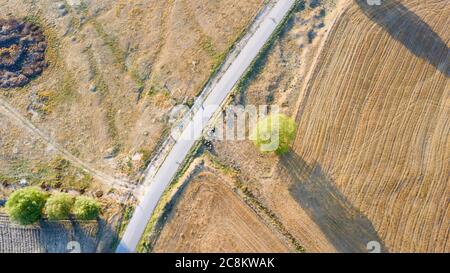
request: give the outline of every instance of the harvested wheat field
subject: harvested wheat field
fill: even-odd
[[[251,208],[247,206],[233,190],[230,185],[229,177],[222,175],[219,171],[204,169],[194,176],[176,203],[174,209],[170,214],[152,251],[157,252],[192,252],[196,253],[207,252],[288,252],[289,250],[283,242],[258,216]]]
[[[363,239],[378,240],[389,252],[450,252],[450,206],[449,202],[450,190],[450,58],[449,50],[450,34],[450,7],[446,0],[426,0],[382,1],[382,6],[368,6],[365,0],[357,0],[347,9],[333,29],[301,101],[297,116],[299,128],[293,152],[280,160],[293,183],[290,192],[337,250],[348,251],[363,245]],[[355,217],[352,211],[360,212],[364,217]]]

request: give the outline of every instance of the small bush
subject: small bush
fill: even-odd
[[[48,199],[45,206],[45,210],[47,215],[50,220],[59,220],[68,219],[70,215],[70,213],[74,203],[74,199],[71,195],[64,193],[60,193],[52,196]]]
[[[75,203],[74,202],[73,212],[77,219],[82,220],[92,220],[96,219],[99,215],[100,211],[100,206],[97,201],[91,198],[85,197],[77,197]]]
[[[275,115],[270,115],[258,122],[251,136],[251,138],[256,146],[260,149],[261,152],[274,152],[279,155],[283,154],[289,151],[291,142],[294,140],[296,132],[296,125],[293,119],[285,115],[281,114],[277,114]]]
[[[310,3],[310,8],[314,8],[313,9],[319,6],[320,6],[321,2],[320,0],[311,0]]]
[[[20,189],[11,194],[11,195],[6,203],[6,210],[11,220],[12,221],[22,225],[29,225],[37,222],[42,216],[42,211],[46,202],[47,195],[38,189],[33,187],[28,188]]]
[[[295,8],[295,12],[299,12],[304,10],[305,8],[305,1],[299,1],[296,6]]]
[[[311,44],[316,36],[317,36],[317,34],[314,30],[310,30],[307,35],[308,37],[308,42]]]
[[[320,17],[325,17],[326,15],[326,10],[324,9],[322,9],[319,14]]]

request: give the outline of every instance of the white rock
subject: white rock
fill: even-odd
[[[23,187],[28,186],[28,181],[27,180],[23,178],[23,179],[20,180],[19,185]]]
[[[132,157],[132,161],[139,161],[141,160],[143,155],[140,153],[135,153]]]

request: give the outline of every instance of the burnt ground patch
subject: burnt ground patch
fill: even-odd
[[[30,82],[30,80],[40,75],[47,66],[45,58],[45,53],[47,46],[46,39],[40,27],[32,23],[11,19],[0,19],[0,88],[10,88],[21,87]]]

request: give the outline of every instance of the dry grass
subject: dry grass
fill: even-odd
[[[70,6],[73,1],[66,1],[68,14],[60,17],[54,1],[46,0],[27,2],[0,0],[0,17],[16,16],[28,18],[42,27],[48,38],[48,48],[47,53],[50,66],[41,76],[23,88],[0,92],[1,98],[7,101],[69,151],[77,151],[75,155],[95,168],[111,175],[123,176],[135,180],[141,173],[143,162],[131,159],[141,150],[153,151],[168,127],[168,114],[174,105],[191,102],[210,76],[212,70],[222,59],[223,54],[241,33],[262,5],[263,0],[241,1],[232,0],[210,1],[160,1],[144,0],[132,1],[114,0],[84,1],[82,6]]]

